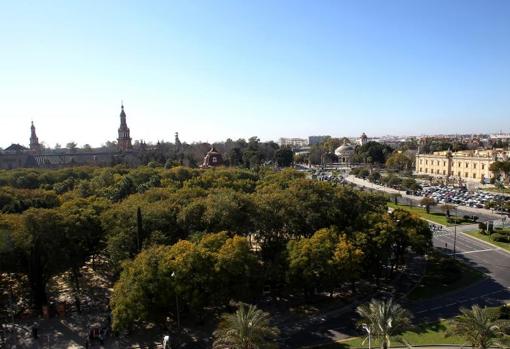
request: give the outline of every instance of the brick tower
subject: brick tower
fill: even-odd
[[[126,151],[131,149],[132,147],[129,128],[127,126],[126,119],[126,115],[124,111],[124,107],[122,103],[121,105],[120,122],[120,126],[118,130],[118,147],[120,151]]]
[[[38,141],[38,138],[36,134],[36,130],[33,122],[32,120],[31,127],[30,146],[30,150],[35,151],[39,151],[40,149],[40,145]]]

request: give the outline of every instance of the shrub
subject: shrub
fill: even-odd
[[[498,242],[510,242],[509,236],[498,233],[495,233],[491,235],[492,240]]]
[[[374,171],[368,176],[368,180],[371,182],[376,183],[380,181],[381,177],[380,173],[376,171]]]
[[[442,276],[441,277],[442,282],[447,283],[455,282],[456,280],[460,279],[461,274],[462,276],[462,271],[458,263],[455,262],[447,258],[442,258],[440,264],[442,270],[443,271],[438,274]]]
[[[499,319],[505,320],[509,320],[510,318],[510,306],[508,305],[502,305],[499,309]]]

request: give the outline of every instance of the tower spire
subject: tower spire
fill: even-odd
[[[31,128],[30,145],[30,149],[34,151],[39,151],[40,149],[40,145],[38,141],[38,138],[36,134],[36,129],[32,120],[31,123]]]
[[[130,135],[130,131],[127,125],[126,119],[126,115],[124,109],[123,101],[121,101],[120,125],[120,126],[118,130],[118,146],[119,150],[124,151],[126,151],[132,148],[131,140]]]

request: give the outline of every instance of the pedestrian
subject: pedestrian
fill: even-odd
[[[33,339],[38,339],[38,327],[36,321],[32,326],[32,331],[31,329]]]
[[[112,318],[111,314],[112,313],[108,312],[106,319],[107,326],[109,327],[111,326]]]
[[[104,343],[104,341],[106,337],[106,331],[105,327],[102,327],[99,332],[99,341],[102,346]]]
[[[169,348],[170,338],[168,335],[165,335],[163,339],[163,349],[167,349]]]

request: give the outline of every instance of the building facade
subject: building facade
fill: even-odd
[[[362,146],[368,143],[368,141],[369,141],[367,136],[363,131],[363,133],[358,140],[358,144],[361,146]]]
[[[30,130],[29,149],[19,144],[12,144],[4,150],[0,152],[0,169],[31,168],[56,168],[70,166],[81,166],[85,165],[94,166],[109,166],[122,163],[134,166],[140,164],[140,160],[135,153],[132,148],[130,133],[126,120],[126,114],[122,104],[120,116],[120,126],[118,130],[117,149],[92,149],[86,150],[80,149],[76,150],[66,149],[45,149],[39,142],[34,123],[31,124]]]
[[[332,138],[329,136],[309,136],[308,139],[308,145],[316,145],[320,144],[329,138]]]
[[[440,177],[461,179],[459,180],[474,182],[488,182],[494,175],[490,170],[490,165],[496,161],[503,161],[508,160],[510,152],[502,149],[495,149],[491,150],[473,150],[453,152],[447,151],[435,152],[431,154],[417,154],[416,158],[415,173],[421,175],[428,175]]]
[[[352,158],[355,152],[355,147],[350,144],[348,144],[345,140],[344,143],[336,149],[335,150],[335,154],[338,158],[338,162],[342,164],[349,164],[352,162]]]
[[[307,139],[299,138],[280,138],[279,141],[279,145],[282,147],[305,147],[308,145],[308,141]]]
[[[216,150],[214,146],[213,145],[207,154],[206,154],[204,158],[203,163],[201,166],[203,168],[215,167],[224,165],[223,164],[223,158],[221,154]]]

